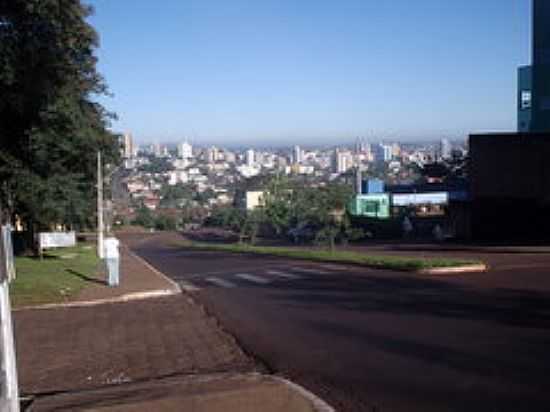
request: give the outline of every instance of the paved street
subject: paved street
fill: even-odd
[[[446,277],[431,277],[402,273],[261,257],[185,250],[174,246],[174,235],[153,235],[148,240],[127,238],[133,249],[157,268],[192,291],[193,296],[221,321],[222,326],[237,338],[246,350],[273,371],[291,378],[319,395],[341,411],[491,411],[546,410],[550,398],[547,368],[550,360],[550,255],[543,253],[446,252],[446,256],[482,256],[494,269],[487,274]]]

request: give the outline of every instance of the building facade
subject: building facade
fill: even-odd
[[[550,1],[546,0],[533,0],[533,57],[532,80],[533,87],[532,98],[532,116],[531,131],[541,133],[550,132]]]
[[[519,68],[518,73],[518,82],[517,105],[517,128],[519,133],[528,133],[531,129],[532,107],[532,66],[524,66]]]
[[[178,145],[178,157],[184,159],[192,158],[193,156],[192,145],[187,142],[183,142]]]

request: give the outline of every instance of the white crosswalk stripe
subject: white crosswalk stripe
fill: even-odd
[[[241,274],[235,274],[234,276],[240,279],[242,279],[256,283],[261,284],[266,284],[270,283],[270,280],[257,276],[249,274],[243,273],[239,273]]]
[[[298,275],[293,274],[280,271],[276,270],[270,270],[266,272],[267,274],[275,276],[292,280],[298,280],[302,279],[302,277]]]
[[[229,281],[216,277],[209,277],[204,280],[215,285],[227,288],[233,288],[237,286],[233,283]]]
[[[183,280],[179,281],[178,282],[178,283],[181,289],[187,292],[195,292],[200,291],[200,288],[196,286],[193,283]]]

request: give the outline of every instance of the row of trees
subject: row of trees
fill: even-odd
[[[352,186],[341,184],[332,184],[322,187],[313,187],[289,181],[286,177],[276,177],[267,184],[264,194],[264,203],[263,207],[248,212],[235,208],[224,208],[216,210],[206,222],[207,225],[221,227],[241,233],[241,238],[249,239],[251,243],[255,242],[257,235],[262,231],[269,232],[279,238],[291,238],[296,241],[309,240],[329,245],[332,249],[337,242],[343,242],[360,237],[362,233],[351,226],[346,210],[347,205],[353,195]]]
[[[29,231],[48,228],[54,225],[82,228],[93,224],[94,192],[97,150],[101,150],[106,163],[116,164],[119,160],[118,136],[108,131],[113,116],[96,101],[97,96],[107,94],[107,86],[96,68],[95,50],[98,46],[98,35],[87,19],[93,10],[78,0],[11,0],[0,2],[0,203],[7,217],[20,219]]]

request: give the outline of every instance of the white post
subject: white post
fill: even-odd
[[[0,410],[3,412],[19,412],[19,397],[17,373],[16,361],[11,309],[9,294],[9,282],[10,280],[9,267],[13,258],[11,246],[6,244],[5,233],[10,231],[7,227],[1,228],[2,234],[0,238],[0,262],[2,266],[0,269],[0,332],[1,336],[0,343],[1,368],[0,397]]]
[[[103,181],[102,172],[101,157],[101,153],[102,152],[98,151],[97,160],[97,178],[98,176],[97,185],[97,248],[97,252],[100,259],[104,259],[104,234],[103,211]]]

